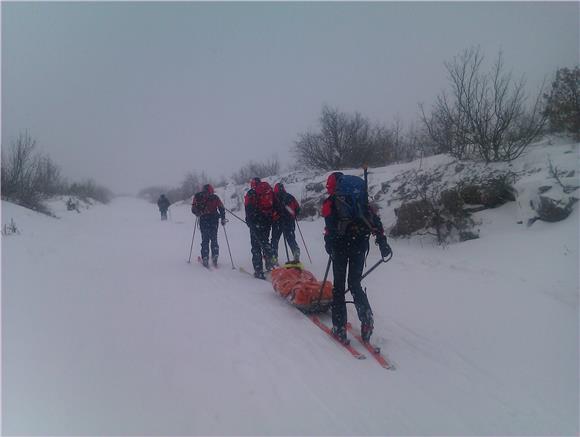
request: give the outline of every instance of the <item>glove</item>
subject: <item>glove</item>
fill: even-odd
[[[225,217],[221,219],[221,222],[222,226],[226,226],[225,225],[228,221]]]
[[[391,247],[388,245],[387,240],[385,236],[384,236],[377,238],[377,243],[378,245],[383,259],[389,257],[392,253]]]

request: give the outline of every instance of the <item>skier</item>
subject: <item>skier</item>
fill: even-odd
[[[274,196],[271,186],[266,182],[255,176],[251,181],[251,189],[247,192],[244,199],[246,218],[246,223],[250,230],[252,261],[254,269],[254,277],[265,280],[263,260],[264,260],[266,271],[270,271],[277,261],[273,259],[272,249],[269,240],[272,223]]]
[[[199,217],[199,226],[202,234],[201,251],[201,255],[202,263],[205,267],[209,267],[209,262],[210,242],[211,246],[212,261],[214,266],[217,266],[219,253],[219,246],[217,238],[218,227],[220,219],[223,227],[226,224],[225,211],[223,204],[219,197],[214,192],[214,188],[210,183],[203,186],[202,191],[195,194],[192,204],[192,213]]]
[[[391,253],[391,249],[388,245],[381,220],[374,210],[369,206],[365,183],[362,179],[351,176],[345,176],[339,172],[334,172],[327,179],[326,187],[329,195],[323,204],[321,214],[325,220],[325,248],[332,260],[334,280],[332,308],[332,333],[341,342],[348,343],[346,332],[347,315],[345,299],[345,283],[348,266],[348,286],[352,294],[358,317],[361,323],[361,336],[365,342],[369,342],[373,329],[373,314],[366,293],[362,290],[361,279],[366,255],[369,249],[369,238],[371,233],[375,235],[382,257],[386,259]],[[349,191],[346,181],[356,184],[362,182],[362,189]],[[358,205],[359,214],[349,213],[349,208],[344,208],[347,203]],[[345,183],[340,183],[344,177]]]
[[[276,261],[278,260],[278,248],[281,235],[283,235],[291,250],[293,257],[293,263],[300,263],[300,250],[296,242],[295,233],[295,222],[300,210],[299,204],[293,195],[287,193],[282,183],[277,183],[274,187],[274,206],[272,230],[272,237],[271,242],[273,255]]]
[[[161,194],[157,202],[158,207],[161,215],[161,220],[167,220],[167,212],[170,205],[170,203],[165,194]]]

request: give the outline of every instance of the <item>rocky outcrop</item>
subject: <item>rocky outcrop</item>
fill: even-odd
[[[571,213],[573,209],[573,205],[578,200],[574,198],[569,198],[566,200],[557,200],[540,194],[535,201],[532,201],[532,208],[537,212],[537,219],[547,222],[557,222],[566,219]]]
[[[425,228],[429,225],[432,214],[433,207],[427,200],[419,200],[401,204],[399,208],[395,209],[395,213],[397,217],[397,221],[395,225],[391,230],[390,234],[393,236],[398,236],[409,235],[417,231]]]

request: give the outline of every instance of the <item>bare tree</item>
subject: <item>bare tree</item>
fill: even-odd
[[[248,183],[249,180],[255,177],[263,178],[275,175],[280,172],[280,164],[277,158],[272,158],[272,159],[262,162],[251,161],[231,176],[236,184],[243,184]]]
[[[48,197],[59,194],[63,194],[66,190],[66,182],[62,179],[60,168],[47,156],[39,156],[37,159],[34,180],[35,189],[41,192]]]
[[[16,202],[24,206],[36,209],[40,208],[40,201],[43,195],[38,191],[35,179],[38,173],[38,159],[34,154],[34,150],[36,146],[36,142],[27,132],[19,134],[15,141],[12,142],[8,152],[3,151],[1,171],[2,197]]]
[[[202,187],[206,184],[213,183],[211,179],[204,170],[200,173],[194,172],[187,173],[180,187],[180,194],[174,193],[181,199],[188,199],[194,196],[197,192],[201,191]]]
[[[484,57],[479,47],[468,49],[445,64],[451,88],[450,94],[443,92],[438,96],[430,114],[426,114],[424,108],[420,105],[422,119],[432,139],[445,151],[461,159],[478,157],[486,161],[509,161],[518,157],[532,141],[538,137],[542,131],[546,118],[541,109],[541,88],[534,100],[529,106],[525,88],[526,82],[523,76],[516,80],[510,72],[505,72],[501,50],[490,72],[482,72]]]
[[[384,165],[389,159],[390,149],[392,145],[392,137],[386,128],[379,126],[372,126],[368,119],[358,113],[350,114],[344,113],[324,105],[319,121],[320,127],[320,132],[308,132],[299,134],[293,150],[300,164],[312,168],[327,170],[357,167],[366,164],[373,166]]]

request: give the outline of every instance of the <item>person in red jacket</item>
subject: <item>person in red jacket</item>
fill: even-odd
[[[271,244],[274,257],[278,260],[278,249],[280,237],[283,235],[291,250],[293,257],[293,263],[300,263],[300,250],[296,241],[295,232],[295,222],[300,210],[299,204],[293,195],[287,193],[282,183],[277,183],[274,187],[274,207]]]
[[[246,218],[246,223],[250,230],[252,261],[254,269],[254,277],[265,280],[263,260],[264,261],[266,270],[270,271],[275,264],[269,239],[272,224],[274,196],[271,186],[266,182],[257,177],[250,180],[251,188],[246,194],[244,199]]]
[[[199,217],[199,226],[202,234],[201,251],[201,256],[202,262],[205,267],[209,267],[209,262],[210,242],[211,244],[211,252],[213,265],[217,267],[219,252],[219,246],[217,237],[218,227],[220,219],[223,226],[227,222],[225,218],[225,210],[222,202],[218,196],[214,193],[214,187],[210,184],[205,184],[201,192],[195,194],[192,204],[192,213]]]
[[[373,314],[366,294],[361,285],[361,280],[366,255],[369,249],[369,239],[372,232],[375,236],[382,257],[386,259],[391,253],[391,249],[388,245],[381,220],[374,210],[368,205],[368,198],[361,206],[362,215],[351,219],[341,218],[342,201],[336,197],[337,186],[344,175],[339,172],[334,172],[327,179],[326,189],[329,195],[323,204],[321,214],[325,220],[325,249],[332,259],[334,282],[333,286],[332,317],[332,333],[341,342],[348,343],[346,332],[347,314],[345,299],[345,283],[348,269],[348,283],[354,302],[358,317],[361,323],[361,336],[365,342],[369,342],[373,329]]]

